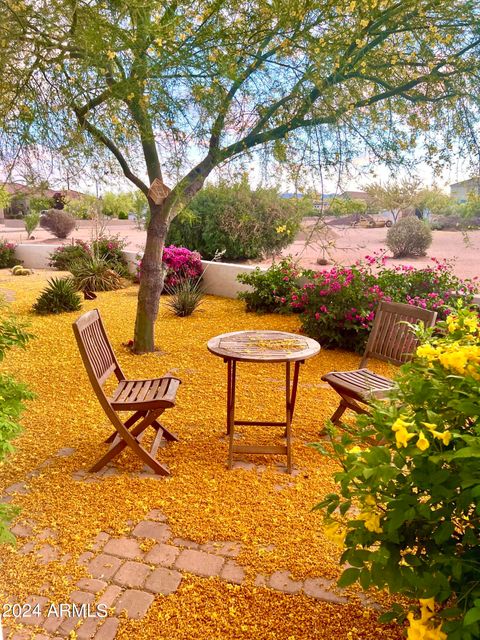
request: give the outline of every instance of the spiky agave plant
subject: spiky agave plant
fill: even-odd
[[[104,258],[96,255],[87,255],[75,261],[70,265],[70,272],[72,273],[74,285],[78,291],[89,292],[115,290],[124,287],[124,281],[121,277]]]
[[[33,306],[34,312],[41,315],[52,314],[57,314],[70,311],[78,311],[81,307],[81,299],[77,292],[74,284],[71,278],[53,278],[48,281],[47,287],[41,292],[39,297]]]
[[[183,317],[189,316],[198,309],[202,302],[205,294],[200,287],[200,279],[191,280],[186,278],[180,280],[177,285],[172,285],[164,287],[164,292],[171,295],[166,304],[176,316]]]

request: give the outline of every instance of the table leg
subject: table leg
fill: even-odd
[[[236,360],[228,360],[228,369],[227,376],[228,374],[227,397],[227,433],[229,437],[228,469],[232,469],[233,459],[234,429],[235,409],[235,398],[236,376]]]
[[[299,374],[299,370],[301,362],[295,362],[295,364],[292,385],[290,386],[291,373],[290,366],[290,362],[286,362],[286,427],[285,432],[287,451],[287,473],[291,473],[292,469],[291,425],[293,418],[297,392]]]
[[[290,377],[290,362],[286,362],[286,396],[285,394],[286,402],[286,427],[285,431],[287,452],[287,473],[291,474],[292,466],[291,443],[291,427],[292,409],[291,400]]]

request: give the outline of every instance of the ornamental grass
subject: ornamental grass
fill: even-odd
[[[49,274],[40,272],[22,281],[3,272],[1,288],[16,293],[10,308],[21,318],[27,318],[35,338],[25,351],[12,351],[2,368],[27,384],[37,397],[29,403],[22,421],[24,430],[15,443],[16,450],[0,468],[0,493],[14,482],[26,482],[28,492],[15,494],[13,502],[23,509],[19,521],[30,523],[34,532],[14,546],[0,548],[0,602],[23,602],[33,594],[40,594],[55,602],[65,602],[86,570],[77,562],[101,531],[119,538],[154,508],[163,511],[174,535],[201,543],[218,540],[239,541],[242,546],[237,561],[247,572],[241,587],[213,578],[186,576],[176,594],[157,597],[143,620],[122,619],[117,639],[273,639],[277,640],[401,638],[401,629],[377,623],[378,613],[355,603],[334,605],[301,595],[288,595],[255,586],[255,577],[287,569],[294,580],[317,576],[335,580],[340,574],[338,546],[323,533],[322,516],[311,508],[324,496],[334,490],[333,475],[338,469],[337,463],[305,445],[315,440],[337,405],[337,396],[320,381],[325,371],[356,368],[358,356],[342,351],[324,351],[302,366],[293,428],[295,476],[280,472],[276,464],[285,464],[285,457],[248,456],[257,468],[226,470],[227,442],[225,437],[226,369],[223,361],[207,353],[206,342],[217,334],[246,329],[299,331],[299,318],[292,316],[246,314],[242,302],[206,296],[202,313],[183,318],[175,317],[162,303],[155,336],[161,351],[134,357],[125,345],[133,336],[137,289],[134,285],[118,291],[99,292],[97,300],[84,302],[82,312],[99,307],[114,349],[127,378],[151,378],[169,371],[183,380],[177,398],[177,406],[165,415],[165,426],[178,434],[180,441],[159,450],[158,458],[170,467],[173,476],[161,479],[140,477],[141,463],[128,449],[115,461],[119,474],[79,481],[71,474],[88,468],[98,457],[101,444],[111,429],[87,379],[70,326],[80,312],[40,317],[30,311]],[[238,368],[237,415],[263,420],[283,418],[284,368],[279,365],[241,364]],[[243,427],[244,443],[282,444],[281,430]],[[60,552],[57,561],[37,565],[21,548],[28,543],[33,551],[48,542]],[[64,457],[54,455],[63,448],[74,448],[74,454]],[[378,363],[377,372],[390,375],[390,366]],[[34,536],[42,531],[43,541]]]

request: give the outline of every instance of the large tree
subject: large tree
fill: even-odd
[[[463,0],[290,0],[169,0],[0,0],[0,33],[4,88],[0,99],[4,140],[11,155],[19,141],[38,149],[46,146],[63,151],[82,149],[91,154],[105,149],[114,156],[125,176],[147,197],[151,214],[142,266],[134,341],[137,352],[154,349],[154,327],[162,284],[161,256],[169,223],[198,191],[216,166],[262,147],[271,149],[278,160],[288,158],[289,150],[315,143],[324,163],[339,163],[342,144],[348,157],[354,153],[354,141],[374,151],[387,161],[397,157],[414,141],[415,132],[435,127],[455,132],[460,122],[454,114],[465,115],[478,64],[480,39],[476,1]],[[165,200],[152,199],[151,184],[162,185],[168,180],[171,188]],[[433,153],[434,140],[424,142]],[[445,138],[446,148],[453,140]]]

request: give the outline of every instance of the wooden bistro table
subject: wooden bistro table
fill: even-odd
[[[287,456],[287,472],[291,474],[292,466],[291,439],[291,428],[296,398],[300,365],[320,352],[320,345],[314,340],[300,335],[277,331],[259,331],[253,330],[228,333],[217,336],[209,340],[207,344],[208,350],[215,355],[222,357],[227,364],[227,432],[229,439],[228,469],[232,469],[233,453],[254,454],[281,454]],[[236,367],[237,362],[285,363],[286,379],[285,383],[286,411],[286,421],[271,422],[242,420],[235,420]],[[234,444],[234,429],[236,425],[276,426],[285,427],[286,445],[268,446],[242,445]],[[291,363],[294,363],[293,380],[291,376]]]

